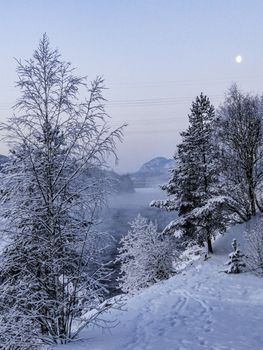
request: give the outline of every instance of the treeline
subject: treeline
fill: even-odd
[[[213,252],[212,239],[218,232],[224,232],[230,223],[247,221],[258,212],[263,212],[262,192],[263,178],[263,97],[255,95],[247,94],[240,91],[237,86],[233,85],[226,94],[225,100],[216,112],[208,97],[201,93],[192,104],[189,116],[189,127],[181,133],[182,142],[177,146],[175,157],[176,165],[172,171],[169,183],[161,188],[168,193],[169,199],[164,201],[154,201],[151,205],[171,211],[178,211],[179,218],[170,223],[164,230],[163,234],[174,234],[181,239],[182,244],[187,245],[194,242],[202,245],[206,242],[209,254]]]
[[[149,205],[169,211],[175,211],[177,218],[165,227],[162,233],[158,233],[153,223],[147,223],[142,217],[137,217],[131,224],[131,229],[122,240],[122,246],[119,251],[120,255],[118,259],[122,263],[120,283],[122,290],[133,293],[148,286],[177,272],[182,259],[188,258],[189,253],[201,251],[198,247],[206,245],[208,253],[213,253],[212,241],[219,233],[223,233],[232,224],[246,222],[258,213],[263,211],[263,194],[262,190],[263,180],[263,97],[244,93],[239,90],[237,86],[233,85],[226,94],[225,100],[216,111],[208,97],[201,93],[193,102],[190,110],[188,128],[181,133],[181,142],[178,146],[174,157],[175,165],[171,172],[171,179],[162,188],[168,195],[168,199],[154,201]],[[242,256],[235,242],[229,261],[230,267],[226,272],[240,272],[242,267],[246,266],[252,271],[263,276],[263,228],[258,226],[253,230],[245,234],[247,242],[245,262],[240,260]]]

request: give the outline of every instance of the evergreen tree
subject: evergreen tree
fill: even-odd
[[[95,213],[104,200],[106,184],[100,170],[105,163],[108,154],[115,154],[115,140],[121,137],[121,128],[110,133],[102,98],[103,80],[99,77],[88,86],[86,79],[75,75],[70,63],[62,61],[57,50],[52,50],[45,34],[31,60],[23,62],[18,61],[18,86],[22,92],[15,109],[15,114],[7,123],[2,125],[11,144],[10,161],[4,166],[1,181],[2,190],[1,215],[6,224],[3,230],[7,236],[8,244],[1,256],[0,277],[0,347],[6,349],[32,349],[44,343],[64,344],[74,338],[83,327],[95,320],[98,315],[109,307],[101,304],[105,297],[103,282],[106,273],[100,257],[103,247],[97,243],[100,239],[95,228]],[[86,89],[87,99],[80,101],[81,88]],[[86,313],[93,309],[93,314]]]
[[[232,247],[233,251],[229,254],[229,261],[225,264],[228,265],[228,269],[224,271],[229,274],[232,273],[240,273],[242,270],[246,265],[243,260],[244,254],[242,254],[238,248],[237,242],[236,239],[233,239],[232,243]]]
[[[174,210],[178,211],[179,219],[173,221],[165,228],[164,233],[176,233],[182,237],[186,244],[190,241],[195,241],[200,244],[207,242],[208,252],[213,252],[211,238],[218,231],[224,230],[225,224],[225,220],[223,217],[223,210],[225,199],[220,195],[219,176],[220,171],[217,159],[217,148],[215,144],[215,111],[208,98],[201,93],[192,104],[191,111],[189,115],[189,126],[187,130],[181,133],[182,141],[177,147],[177,152],[175,156],[176,165],[172,172],[172,176],[168,184],[161,187],[169,194],[170,198],[165,201],[155,201],[150,204],[153,206],[164,208],[169,211]]]

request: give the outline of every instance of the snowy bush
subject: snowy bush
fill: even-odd
[[[233,251],[229,254],[229,259],[226,265],[228,265],[227,271],[226,269],[225,272],[229,274],[232,273],[240,273],[242,270],[246,265],[243,260],[244,256],[238,248],[237,242],[236,239],[233,239],[232,243],[232,247]]]
[[[130,224],[131,229],[129,230],[128,234],[121,239],[121,247],[118,249],[119,253],[117,260],[121,265],[121,276],[119,279],[121,289],[125,292],[129,292],[133,293],[141,289],[148,287],[158,281],[169,278],[173,270],[173,260],[174,256],[171,242],[171,238],[165,237],[160,238],[157,228],[152,222],[148,222],[144,217],[138,215]]]
[[[246,260],[248,268],[255,273],[259,275],[263,276],[263,230],[262,225],[256,225],[256,226],[253,230],[247,231],[245,236],[246,238]]]
[[[190,244],[185,248],[184,248],[180,255],[179,254],[178,260],[176,264],[176,270],[177,272],[181,272],[198,260],[203,256],[204,260],[208,259],[207,258],[207,255],[204,250],[204,247],[200,247],[200,245]],[[179,244],[178,248],[179,252],[182,249],[180,245]]]

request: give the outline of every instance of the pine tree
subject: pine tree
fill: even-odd
[[[236,239],[233,239],[232,243],[232,247],[233,251],[229,254],[229,261],[225,264],[229,266],[227,270],[224,271],[229,274],[233,273],[236,274],[241,272],[242,270],[246,265],[243,260],[244,256],[238,248],[237,242]]]
[[[21,91],[21,97],[16,104],[14,117],[0,127],[6,131],[11,147],[10,161],[3,167],[1,179],[2,192],[1,215],[6,225],[4,231],[9,243],[1,256],[0,277],[0,344],[6,349],[32,349],[44,343],[66,343],[76,336],[83,327],[95,320],[98,315],[108,307],[101,304],[105,297],[105,289],[103,283],[106,273],[100,256],[103,249],[99,243],[100,239],[96,229],[95,221],[97,210],[104,200],[106,185],[101,167],[106,164],[107,154],[115,154],[115,140],[121,137],[122,129],[110,132],[106,119],[102,94],[104,81],[99,77],[89,86],[84,78],[75,75],[70,63],[62,61],[58,51],[51,49],[48,38],[44,35],[32,59],[24,62],[18,61],[18,86]],[[87,99],[80,101],[82,87],[87,94]],[[86,313],[92,309],[95,310],[90,316]]]
[[[164,208],[169,211],[175,210],[178,211],[179,219],[173,221],[164,229],[164,233],[173,233],[177,232],[177,235],[182,236],[185,242],[194,241],[200,244],[207,242],[208,252],[213,252],[211,238],[216,232],[224,229],[225,223],[222,210],[224,206],[225,198],[220,196],[219,175],[220,171],[217,159],[217,148],[215,144],[215,111],[208,98],[201,93],[192,104],[191,111],[189,115],[189,126],[187,130],[181,133],[182,141],[177,147],[177,152],[175,156],[176,165],[172,171],[172,175],[168,184],[161,187],[169,194],[170,198],[165,201],[155,201],[150,204],[153,206]]]
[[[161,238],[156,226],[151,222],[148,223],[144,217],[138,215],[130,224],[131,228],[128,233],[121,239],[120,246],[118,250],[119,254],[116,260],[121,264],[120,272],[121,276],[119,279],[121,289],[125,292],[133,293],[139,290],[147,287],[161,280],[166,279],[172,274],[173,269],[172,264],[175,257],[172,248],[172,242],[169,237]]]

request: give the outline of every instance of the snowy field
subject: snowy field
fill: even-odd
[[[81,334],[83,340],[57,348],[61,350],[82,350],[86,349],[95,350],[244,350],[263,350],[263,333],[262,329],[263,319],[263,280],[247,272],[236,275],[228,275],[222,272],[228,255],[231,250],[231,242],[234,237],[242,243],[242,233],[244,225],[235,226],[228,234],[219,238],[215,243],[215,254],[206,261],[202,259],[198,260],[183,273],[172,278],[167,281],[157,284],[133,297],[129,298],[125,307],[127,311],[113,311],[106,316],[110,320],[119,320],[118,325],[110,330],[88,329]]]

